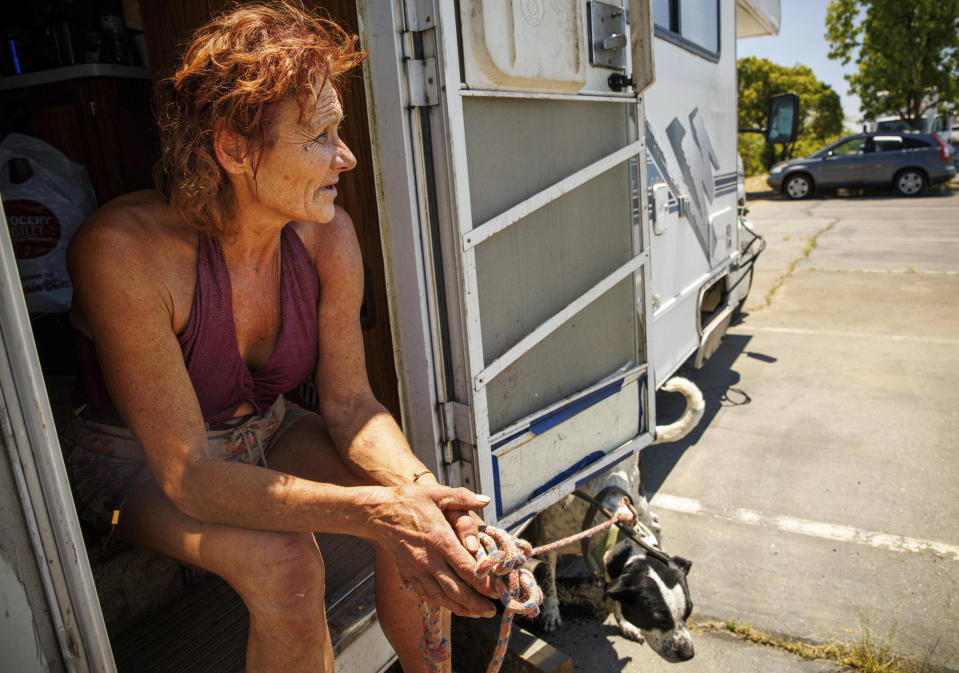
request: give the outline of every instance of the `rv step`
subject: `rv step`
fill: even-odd
[[[118,673],[243,673],[249,615],[238,595],[220,578],[212,576],[152,616],[135,624],[113,639],[113,650]],[[327,615],[335,652],[341,652],[375,620],[375,602],[373,596],[373,548],[357,537],[317,535],[327,571]]]

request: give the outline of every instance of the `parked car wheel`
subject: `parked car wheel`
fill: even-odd
[[[808,175],[802,174],[796,174],[787,178],[784,184],[783,191],[789,198],[797,200],[806,198],[812,194],[812,182]]]
[[[920,170],[912,168],[908,168],[897,173],[894,179],[894,187],[902,196],[914,196],[922,192],[926,185],[926,179],[924,174]]]

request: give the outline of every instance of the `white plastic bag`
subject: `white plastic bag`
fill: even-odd
[[[17,133],[9,133],[0,145],[0,195],[9,228],[28,309],[31,314],[68,311],[71,303],[72,287],[67,273],[65,256],[68,242],[80,225],[96,209],[96,197],[85,168],[71,161],[57,149],[38,139]]]

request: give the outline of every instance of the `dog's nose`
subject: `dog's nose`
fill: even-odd
[[[683,647],[678,649],[677,654],[679,660],[684,662],[688,661],[694,657],[694,649],[692,643],[687,647]]]

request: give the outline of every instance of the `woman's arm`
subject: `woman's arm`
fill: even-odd
[[[316,226],[314,247],[320,284],[320,302],[318,319],[319,347],[316,381],[318,387],[320,412],[344,461],[359,476],[384,485],[409,484],[415,475],[427,469],[414,454],[393,417],[375,397],[369,385],[360,320],[364,283],[361,255],[352,222],[343,209],[337,208],[333,222]],[[435,483],[431,475],[426,475],[417,482]]]
[[[316,227],[312,244],[320,280],[319,349],[316,379],[318,388],[321,414],[344,461],[352,471],[377,483],[396,486],[412,483],[415,475],[427,469],[414,454],[393,417],[375,398],[369,386],[359,317],[363,294],[362,258],[352,222],[346,212],[338,208],[332,223]],[[476,539],[478,518],[465,516],[459,508],[439,505],[429,518],[413,521],[401,508],[384,515],[383,525],[391,531],[387,535],[403,544],[412,543],[420,549],[409,549],[408,556],[422,556],[437,548],[461,577],[484,592],[492,591],[488,583],[476,581],[472,574],[475,561],[464,545],[472,552],[479,547]],[[402,575],[412,563],[410,558],[401,554],[396,560]],[[436,484],[433,474],[427,474],[417,480],[418,485]],[[439,544],[427,544],[432,538]]]

